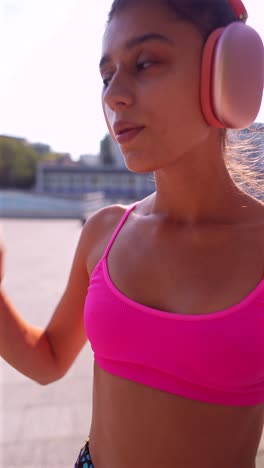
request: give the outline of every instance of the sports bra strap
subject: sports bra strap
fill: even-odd
[[[129,206],[129,207],[125,212],[117,226],[106,248],[103,258],[107,257],[108,254],[112,246],[112,245],[116,238],[118,234],[125,222],[131,211],[135,208],[138,203],[139,202],[136,202]]]

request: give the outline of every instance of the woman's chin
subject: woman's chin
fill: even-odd
[[[124,159],[127,169],[132,172],[139,173],[149,173],[154,171],[153,163],[146,161],[143,155],[144,154],[134,153],[130,153],[128,154],[124,154]]]

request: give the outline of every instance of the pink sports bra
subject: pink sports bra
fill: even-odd
[[[114,375],[157,389],[195,400],[219,404],[237,406],[257,405],[264,402],[264,278],[250,294],[239,303],[227,309],[206,315],[188,315],[166,312],[142,305],[122,294],[112,282],[107,268],[107,256],[117,235],[136,204],[133,204],[125,213],[116,229],[102,258],[93,271],[85,303],[84,316],[85,329],[93,351],[96,363],[104,370]]]

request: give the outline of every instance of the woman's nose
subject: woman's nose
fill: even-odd
[[[119,73],[116,74],[111,80],[103,96],[103,101],[110,109],[114,111],[120,108],[125,106],[127,107],[132,105],[134,100],[133,93],[131,87],[125,77],[121,77]]]

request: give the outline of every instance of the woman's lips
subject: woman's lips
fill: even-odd
[[[116,135],[116,139],[119,144],[122,144],[127,143],[134,139],[144,128],[145,127],[140,127],[136,128],[128,129]]]

